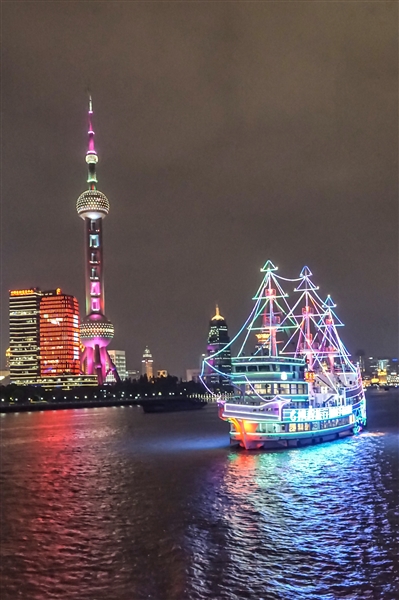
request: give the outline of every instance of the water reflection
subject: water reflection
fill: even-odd
[[[229,449],[226,423],[219,422],[212,407],[194,414],[143,415],[138,409],[108,409],[8,415],[2,421],[2,477],[1,482],[2,528],[1,555],[2,579],[1,600],[27,599],[42,600],[65,597],[69,600],[153,600],[329,599],[397,598],[398,592],[399,515],[398,510],[398,431],[379,405],[383,423],[390,421],[390,428],[377,426],[361,436],[319,446],[269,453],[247,453]]]
[[[203,502],[204,529],[197,525],[192,528],[189,539],[197,563],[193,571],[193,598],[245,598],[338,598],[395,597],[399,590],[399,568],[396,553],[399,546],[398,532],[397,481],[398,458],[394,443],[398,436],[370,435],[342,440],[334,444],[325,444],[286,452],[262,453],[231,453],[216,490],[209,490]],[[223,570],[214,567],[219,564],[218,553],[222,546]],[[236,596],[230,594],[233,588]]]

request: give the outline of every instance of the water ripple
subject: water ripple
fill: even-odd
[[[397,396],[386,395],[383,407],[380,400],[369,401],[371,428],[362,435],[333,443],[280,452],[248,453],[229,449],[226,425],[217,419],[214,407],[194,413],[144,415],[137,409],[105,409],[12,415],[2,418],[1,527],[1,599],[49,600],[63,597],[69,600],[253,600],[280,600],[393,599],[399,597],[399,478]]]

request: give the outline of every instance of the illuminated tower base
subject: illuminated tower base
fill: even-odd
[[[92,314],[87,316],[81,325],[80,332],[81,342],[85,347],[81,357],[81,366],[84,373],[90,375],[96,375],[98,380],[99,386],[105,382],[107,375],[111,372],[113,373],[116,381],[120,381],[116,368],[107,351],[107,347],[114,335],[114,326],[102,315]]]

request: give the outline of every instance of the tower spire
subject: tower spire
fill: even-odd
[[[86,155],[86,162],[88,165],[88,177],[87,181],[89,185],[89,189],[96,190],[97,179],[96,172],[96,164],[98,161],[98,157],[95,148],[94,138],[95,134],[92,123],[93,107],[92,98],[90,93],[89,96],[88,123],[88,149]]]
[[[217,303],[216,306],[216,312],[215,316],[212,319],[212,321],[217,320],[224,320],[224,319],[220,314],[219,307]]]

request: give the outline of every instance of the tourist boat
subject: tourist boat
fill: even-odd
[[[231,373],[221,373],[217,368],[217,356],[223,349],[204,359],[201,378],[210,393],[217,396],[220,418],[230,423],[230,443],[249,449],[291,447],[321,442],[359,433],[366,426],[366,401],[359,367],[351,362],[349,354],[338,334],[338,328],[343,325],[334,311],[335,305],[330,296],[323,301],[318,293],[318,287],[313,283],[311,270],[304,266],[298,279],[285,279],[276,274],[277,269],[270,260],[261,270],[264,274],[262,282],[254,298],[255,305],[243,327],[228,345],[240,348],[236,354],[232,353]],[[216,370],[225,382],[225,393],[216,392],[208,387],[209,375]],[[288,303],[288,296],[282,288],[282,281],[296,284],[294,291],[298,295],[293,303]]]

